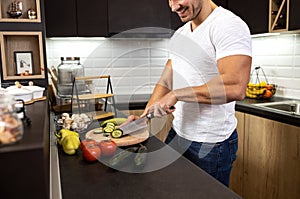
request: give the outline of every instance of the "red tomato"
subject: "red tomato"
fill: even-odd
[[[111,156],[115,154],[117,147],[116,143],[114,141],[110,140],[104,140],[102,141],[97,145],[100,147],[103,157],[104,156]]]
[[[93,162],[98,160],[99,157],[100,159],[101,153],[101,149],[96,145],[88,145],[83,148],[82,153],[83,157],[86,161]]]
[[[83,139],[85,140],[82,140],[80,144],[80,148],[83,149],[83,148],[88,146],[95,145],[97,144],[95,140],[87,139]]]

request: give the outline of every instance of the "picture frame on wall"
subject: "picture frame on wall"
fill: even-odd
[[[33,55],[32,51],[15,51],[14,54],[15,61],[16,67],[16,71],[18,75],[32,75],[33,73]]]

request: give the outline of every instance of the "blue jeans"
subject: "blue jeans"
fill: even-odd
[[[185,139],[177,135],[173,128],[171,129],[166,139],[165,143],[172,147],[202,169],[215,178],[229,188],[230,176],[233,162],[236,158],[236,153],[238,149],[238,137],[236,129],[226,141],[215,143],[203,143],[191,141]]]

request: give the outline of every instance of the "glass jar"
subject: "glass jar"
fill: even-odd
[[[58,96],[61,97],[71,97],[72,95],[72,87],[74,78],[84,76],[84,69],[83,65],[81,65],[79,57],[61,57],[61,64],[57,67],[58,73],[58,82],[57,80],[58,88]]]
[[[13,97],[14,96],[6,94],[2,94],[4,95],[0,95],[0,146],[14,143],[22,139],[23,135],[23,125],[16,112],[15,106],[16,102]]]

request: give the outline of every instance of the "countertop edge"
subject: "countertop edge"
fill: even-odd
[[[276,121],[300,127],[300,116],[276,111],[274,111],[261,107],[254,105],[255,104],[259,103],[272,102],[276,102],[288,100],[296,100],[294,99],[293,99],[275,96],[270,99],[264,100],[251,99],[245,98],[244,100],[238,101],[236,103],[235,110],[241,112],[249,114]],[[118,96],[116,102],[116,108],[120,110],[133,110],[144,109],[151,95],[145,94],[140,94],[138,95],[130,96],[122,95]]]

